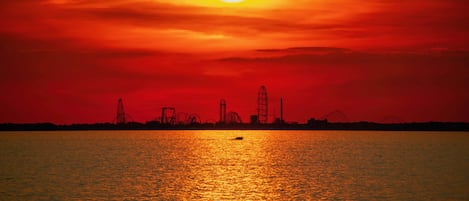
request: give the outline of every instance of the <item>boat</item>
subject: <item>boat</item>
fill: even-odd
[[[243,140],[243,137],[237,137],[233,140]]]

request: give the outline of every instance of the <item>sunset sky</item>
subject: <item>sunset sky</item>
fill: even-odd
[[[60,124],[79,123],[110,122],[115,118],[118,98],[123,98],[125,110],[135,121],[144,122],[160,116],[162,106],[175,106],[178,112],[198,113],[204,121],[214,122],[218,120],[218,104],[220,99],[226,99],[228,111],[237,111],[246,123],[256,111],[257,90],[264,84],[268,91],[270,120],[279,115],[279,98],[284,97],[285,120],[303,122],[312,117],[317,118],[336,110],[342,111],[350,121],[469,121],[469,4],[467,0],[284,0],[252,0],[225,2],[217,0],[12,0],[0,2],[0,91],[0,122],[51,122]]]

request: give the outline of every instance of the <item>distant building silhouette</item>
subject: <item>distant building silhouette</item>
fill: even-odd
[[[251,115],[250,118],[250,123],[253,124],[258,124],[259,122],[258,116],[256,115]]]
[[[328,124],[328,120],[327,119],[321,120],[317,120],[313,118],[312,118],[308,120],[308,125],[311,126],[326,126]]]

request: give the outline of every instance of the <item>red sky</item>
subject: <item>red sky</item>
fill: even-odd
[[[218,117],[218,102],[223,97],[227,102],[227,111],[237,111],[246,122],[256,111],[257,90],[264,84],[268,90],[270,119],[279,114],[278,104],[280,97],[284,98],[285,120],[303,122],[312,117],[319,118],[332,111],[339,110],[346,114],[349,121],[383,121],[391,119],[402,121],[469,121],[469,3],[465,0],[363,0],[246,0],[241,3],[225,3],[220,0],[120,0],[108,1],[86,0],[22,0],[18,1],[0,1],[0,89],[2,93],[0,100],[0,122],[31,122],[78,123],[109,122],[114,120],[118,98],[123,97],[126,112],[136,121],[143,122],[159,117],[161,106],[175,106],[178,112],[198,113],[204,121],[216,121]]]

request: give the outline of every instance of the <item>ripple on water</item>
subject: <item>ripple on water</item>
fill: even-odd
[[[81,132],[4,132],[0,136],[0,200],[229,200],[417,200],[469,200],[469,137],[468,133],[399,132],[327,131],[118,131],[95,131]],[[244,140],[231,140],[238,136],[243,136]]]

